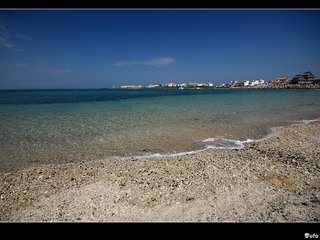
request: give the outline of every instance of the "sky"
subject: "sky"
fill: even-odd
[[[259,79],[270,80],[280,76],[292,77],[307,71],[312,71],[315,75],[320,76],[320,10],[159,10],[47,10],[0,10],[0,89],[63,89],[100,88],[124,85],[143,85],[173,82],[177,83],[190,82],[211,82],[217,84],[235,81]]]

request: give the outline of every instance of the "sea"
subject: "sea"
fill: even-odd
[[[120,159],[124,161],[133,157],[141,157],[178,155],[191,153],[209,148],[225,149],[243,148],[245,142],[255,141],[265,137],[272,133],[272,128],[306,122],[320,117],[320,90],[285,89],[128,89],[93,89],[89,90],[0,90],[0,172],[7,172],[42,164],[50,164],[96,160]]]

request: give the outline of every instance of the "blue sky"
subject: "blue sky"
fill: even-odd
[[[116,86],[127,84],[144,84],[175,82],[204,82],[221,83],[230,81],[262,78],[268,81],[282,75],[291,77],[309,70],[320,76],[320,33],[319,29],[320,11],[314,10],[27,10],[0,10],[0,89],[90,88],[98,88]]]

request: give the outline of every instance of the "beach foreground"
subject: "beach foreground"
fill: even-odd
[[[275,135],[260,141],[246,143],[245,149],[210,149],[193,154],[169,157],[123,160],[113,160],[43,165],[7,173],[0,173],[0,221],[205,221],[276,222],[311,222],[320,221],[320,122],[316,121],[306,125],[296,125],[277,129]]]

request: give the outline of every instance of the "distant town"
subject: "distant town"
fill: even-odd
[[[267,81],[260,79],[253,80],[233,81],[226,83],[216,85],[210,82],[208,83],[175,83],[171,82],[164,84],[151,84],[146,86],[140,85],[124,85],[117,87],[112,87],[118,89],[130,89],[153,88],[164,88],[187,89],[197,89],[220,88],[285,88],[289,89],[291,88],[295,89],[299,88],[304,89],[320,89],[320,79],[314,75],[309,71],[308,71],[303,74],[299,74],[294,77],[290,79],[286,76],[281,76],[271,80]]]

